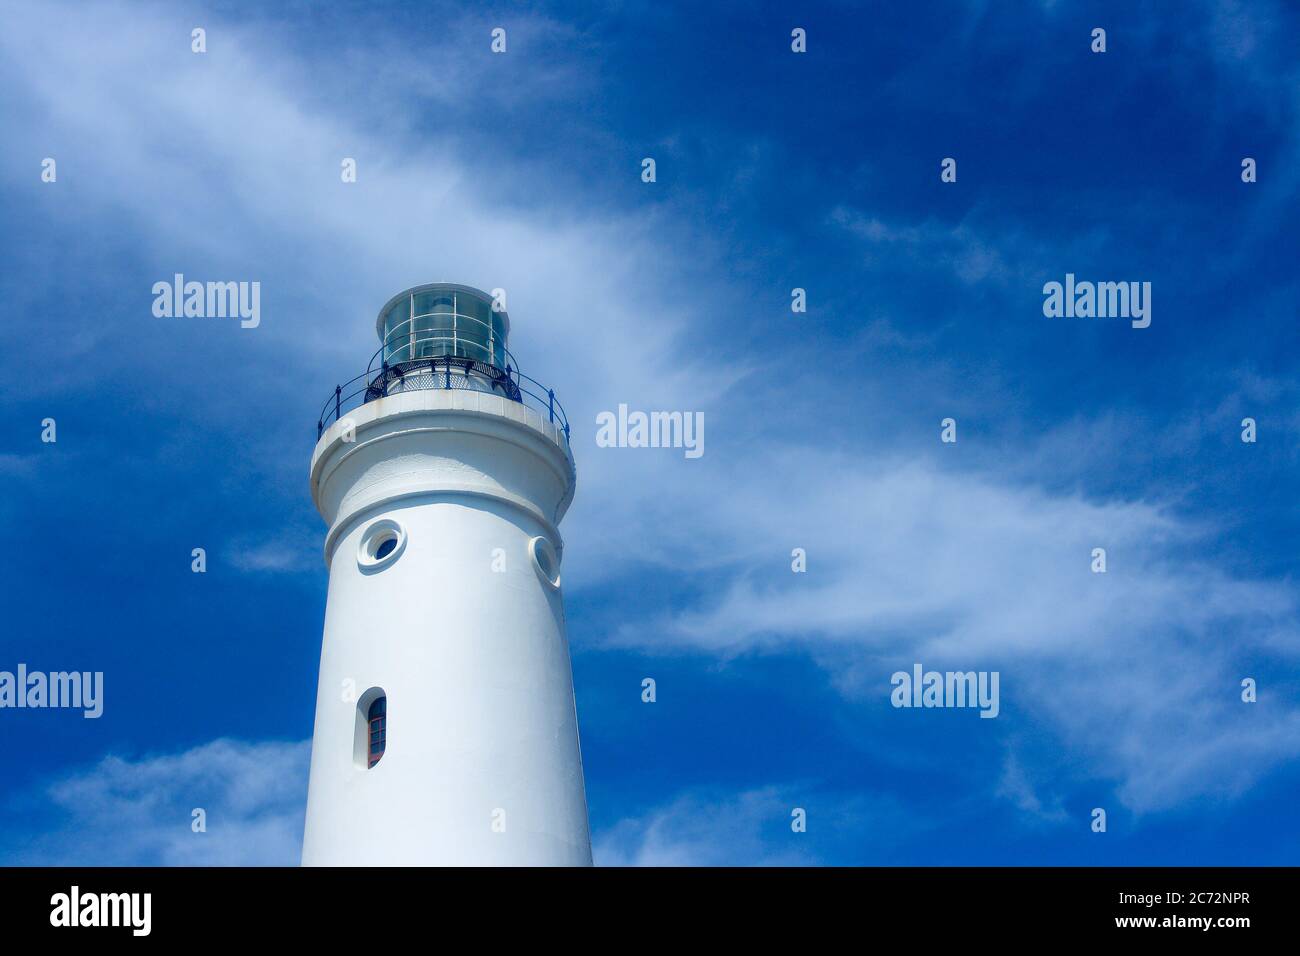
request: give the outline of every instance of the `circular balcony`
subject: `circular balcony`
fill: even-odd
[[[503,345],[497,346],[497,353],[506,365],[502,367],[452,350],[467,350],[463,343],[430,338],[420,338],[421,349],[444,349],[441,353],[406,360],[399,351],[397,361],[391,363],[385,355],[388,346],[383,346],[373,355],[367,371],[338,386],[324,404],[317,423],[318,440],[329,425],[363,404],[407,391],[427,389],[461,389],[494,393],[541,411],[562,430],[567,443],[570,432],[567,416],[554,391],[519,371],[512,355]]]

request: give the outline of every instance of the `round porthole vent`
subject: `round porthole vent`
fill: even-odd
[[[405,529],[398,523],[390,519],[382,519],[370,525],[362,534],[358,552],[358,562],[364,572],[382,569],[397,560],[404,548],[406,541]]]
[[[539,536],[530,539],[529,550],[535,568],[545,584],[553,589],[559,589],[561,581],[559,566],[559,559],[554,547],[549,540],[544,537]]]

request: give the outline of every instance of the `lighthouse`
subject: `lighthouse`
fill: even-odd
[[[591,865],[591,851],[571,665],[562,598],[562,541],[558,527],[574,495],[576,475],[566,416],[554,392],[521,372],[508,347],[510,320],[501,300],[470,286],[435,282],[395,295],[377,314],[378,349],[364,374],[334,389],[321,413],[310,471],[311,495],[327,526],[323,553],[329,573],[302,858],[303,865]]]

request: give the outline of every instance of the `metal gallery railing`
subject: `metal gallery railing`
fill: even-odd
[[[505,368],[462,354],[442,354],[391,362],[385,353],[393,351],[387,343],[374,354],[365,372],[337,386],[322,408],[317,425],[318,440],[329,425],[365,403],[406,391],[439,388],[481,391],[499,395],[542,412],[563,431],[567,443],[571,434],[567,416],[553,390],[517,370],[513,355],[498,343],[493,343],[506,359]],[[419,341],[439,342],[441,337],[432,335]]]

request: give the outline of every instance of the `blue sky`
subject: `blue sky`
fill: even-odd
[[[0,482],[5,619],[0,669],[104,671],[105,713],[0,710],[0,863],[296,863],[326,584],[307,472],[320,402],[374,352],[374,313],[401,288],[442,279],[509,291],[513,352],[569,409],[580,485],[565,527],[564,586],[597,863],[1078,864],[1295,863],[1300,860],[1297,531],[1297,201],[1300,197],[1300,11],[1283,3],[1028,3],[620,5],[23,4],[0,0],[0,183],[4,200]],[[889,675],[912,666],[1001,672],[1001,714],[891,708]],[[153,317],[151,286],[174,275],[262,282],[262,324]],[[596,447],[596,414],[619,406],[705,412],[707,453]],[[1151,281],[1153,323],[1043,317],[1042,285],[1070,272],[1093,281]],[[208,833],[190,833],[190,808],[208,809]],[[957,444],[939,442],[940,419],[958,420]],[[357,158],[358,182],[339,182],[342,157]],[[791,833],[790,808],[807,809],[808,833]],[[208,573],[190,573],[193,547],[208,549]],[[1089,572],[1092,548],[1107,548],[1107,574]],[[958,182],[940,183],[942,158],[957,158]],[[807,550],[808,573],[790,573],[791,549]],[[790,52],[792,28],[807,29],[808,53]],[[1258,703],[1240,701],[1241,678],[1258,681]],[[1089,831],[1092,808],[1108,810],[1107,833]],[[1090,53],[1092,28],[1107,29],[1107,53]],[[190,52],[193,27],[207,29],[207,54]],[[793,287],[807,289],[808,312],[790,312]],[[58,443],[40,442],[43,418],[57,419]],[[1258,442],[1239,441],[1245,416],[1258,420]],[[1258,183],[1240,181],[1245,156],[1258,160]],[[507,29],[507,53],[488,49],[496,26]],[[57,182],[41,182],[42,158],[57,159]],[[657,680],[657,703],[640,701],[645,676]],[[656,159],[657,182],[641,182],[642,158]]]

